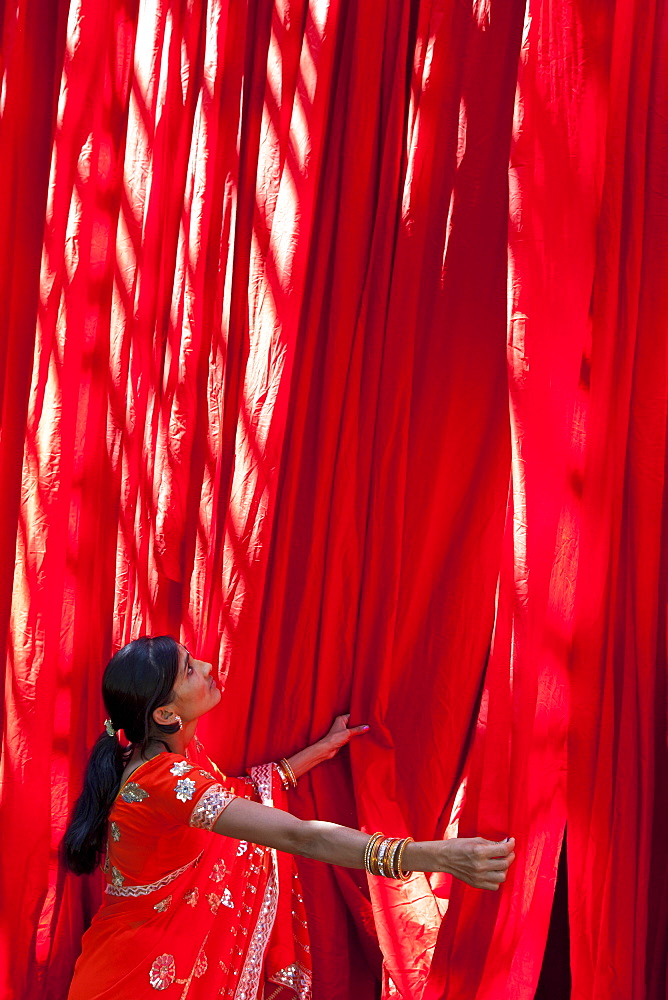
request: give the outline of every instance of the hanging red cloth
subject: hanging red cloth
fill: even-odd
[[[7,644],[1,777],[3,817],[2,899],[18,899],[0,933],[1,988],[26,1000],[63,1000],[85,930],[100,902],[97,880],[64,877],[56,853],[87,754],[103,719],[98,680],[111,651],[137,633],[173,632],[213,663],[227,685],[220,713],[205,724],[207,744],[229,774],[320,738],[337,711],[373,726],[365,744],[309,775],[289,804],[297,813],[426,838],[459,831],[517,838],[518,860],[502,893],[485,896],[441,878],[420,878],[397,890],[359,874],[300,861],[312,946],[316,1000],[373,1000],[379,987],[438,998],[529,998],[538,977],[563,826],[568,823],[573,991],[578,1000],[655,1000],[665,981],[667,898],[660,834],[668,808],[660,777],[665,771],[665,351],[666,13],[662,2],[571,0],[423,0],[275,0],[159,0],[9,0],[2,7],[1,168],[3,172],[1,338],[0,642]]]

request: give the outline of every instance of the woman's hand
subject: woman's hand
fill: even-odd
[[[369,727],[365,725],[349,728],[347,724],[351,715],[347,714],[336,717],[329,731],[322,739],[292,756],[288,760],[297,778],[304,774],[318,764],[335,756],[342,747],[349,742],[351,738],[368,731]]]
[[[323,749],[324,754],[321,759],[325,760],[334,757],[342,747],[348,743],[354,736],[361,735],[369,730],[369,726],[365,725],[348,728],[348,722],[351,716],[348,714],[336,717],[328,733],[319,742]]]
[[[514,838],[499,842],[488,841],[480,837],[473,838],[456,838],[440,842],[436,852],[436,859],[439,864],[438,870],[448,872],[473,887],[496,891],[505,880],[509,868],[515,859],[514,849],[515,843]]]

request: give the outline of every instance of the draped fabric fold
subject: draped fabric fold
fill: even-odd
[[[226,686],[220,709],[200,725],[210,753],[227,774],[292,752],[322,735],[340,711],[372,727],[351,749],[302,779],[289,804],[296,814],[422,838],[475,834],[518,839],[517,861],[499,894],[482,894],[444,876],[417,876],[402,886],[300,860],[312,949],[314,999],[529,1000],[538,982],[564,828],[567,824],[573,996],[579,1000],[656,1000],[665,988],[668,887],[661,855],[668,805],[660,777],[666,770],[666,430],[668,392],[666,155],[668,14],[663,0],[63,0],[8,0],[1,5],[0,426],[0,637],[5,665],[1,777],[3,853],[0,952],[2,996],[61,1000],[102,889],[97,877],[75,880],[58,868],[57,849],[90,746],[101,730],[100,676],[110,652],[137,634],[172,632],[213,663]]]

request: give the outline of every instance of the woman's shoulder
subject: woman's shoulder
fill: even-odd
[[[203,754],[198,754],[199,760],[193,760],[187,755],[169,751],[163,751],[144,761],[136,763],[134,767],[126,769],[119,790],[118,797],[125,802],[138,802],[150,796],[175,791],[178,797],[185,795],[189,798],[194,791],[204,785],[214,783],[229,786],[231,781],[216,764]]]
[[[155,779],[157,775],[163,773],[165,762],[161,759],[168,755],[160,753],[146,760],[131,761],[123,773],[118,794],[120,798],[127,802],[136,801],[146,797],[145,790],[146,785]]]

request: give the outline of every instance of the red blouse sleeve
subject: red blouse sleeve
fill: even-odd
[[[232,781],[218,770],[213,773],[179,755],[171,754],[158,773],[153,776],[151,795],[153,799],[153,808],[174,823],[210,830],[227,805],[236,797]]]

